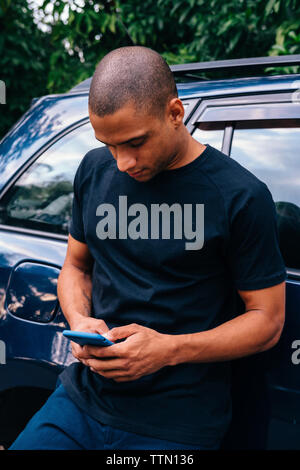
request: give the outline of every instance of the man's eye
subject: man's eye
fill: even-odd
[[[143,139],[143,141],[135,143],[131,143],[130,146],[134,148],[135,148],[139,147],[143,145],[145,141]]]

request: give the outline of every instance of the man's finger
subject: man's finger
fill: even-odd
[[[123,360],[117,359],[107,360],[103,361],[98,359],[87,359],[85,362],[88,366],[100,372],[110,371],[117,370],[125,370],[125,364]]]
[[[90,356],[90,354],[82,347],[76,343],[74,342],[72,342],[72,351],[73,355],[74,355],[79,358],[89,358]]]
[[[112,358],[117,357],[120,355],[118,345],[107,346],[103,346],[85,345],[83,348],[84,352],[90,357],[100,358],[102,359],[112,357]]]
[[[120,327],[115,327],[102,335],[111,341],[115,342],[117,340],[121,339],[126,338],[138,332],[142,328],[144,328],[139,325],[134,323],[132,324],[127,325]]]

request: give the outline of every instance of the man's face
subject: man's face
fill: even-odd
[[[91,123],[94,129],[96,139],[106,144],[116,161],[119,171],[126,172],[137,181],[146,182],[152,178],[162,170],[172,168],[172,162],[177,152],[177,146],[176,139],[178,140],[175,129],[176,125],[172,113],[167,105],[166,112],[163,117],[156,117],[144,111],[138,112],[132,104],[127,104],[113,114],[100,117],[94,114],[90,111],[89,115]]]

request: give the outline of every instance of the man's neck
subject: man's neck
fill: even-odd
[[[182,147],[176,158],[169,167],[170,170],[182,167],[190,163],[197,158],[203,153],[206,148],[207,147],[196,140],[186,131],[188,134],[186,137],[185,142]]]

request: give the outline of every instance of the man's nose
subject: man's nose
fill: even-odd
[[[136,164],[136,160],[128,151],[124,150],[117,150],[116,154],[116,158],[118,169],[123,172],[125,172],[135,168]]]

